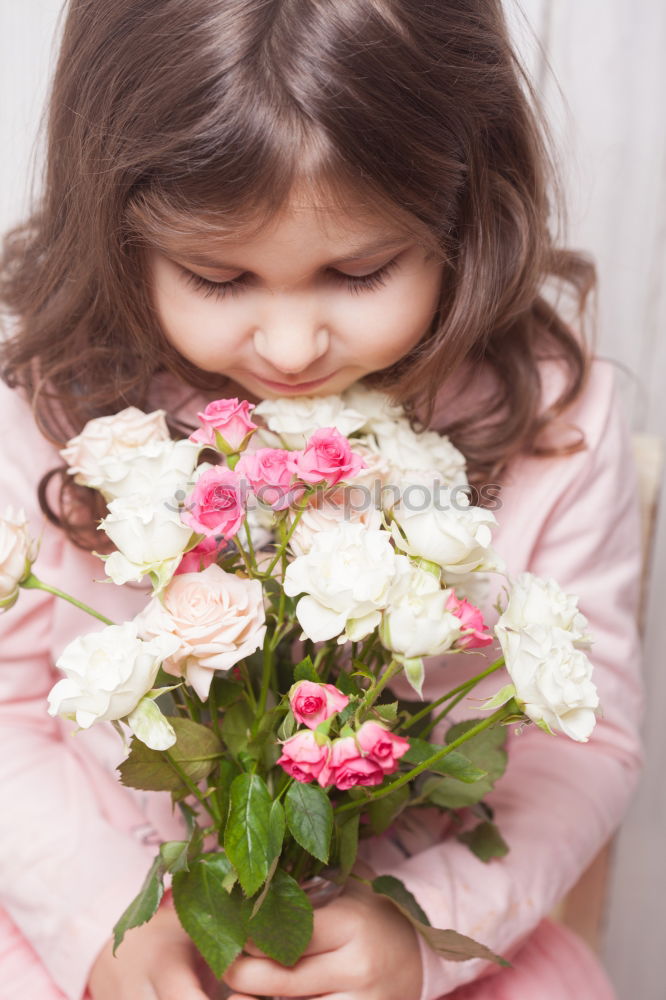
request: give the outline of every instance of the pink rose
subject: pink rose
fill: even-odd
[[[391,774],[397,770],[399,760],[407,751],[410,745],[408,740],[391,732],[378,723],[369,720],[363,724],[356,734],[356,741],[361,748],[382,770],[383,774]]]
[[[493,642],[493,636],[486,631],[487,627],[484,622],[481,610],[465,599],[459,600],[453,590],[446,603],[446,610],[459,618],[466,634],[455,642],[455,647],[464,649],[485,647]]]
[[[308,783],[317,779],[325,764],[330,750],[330,744],[327,740],[323,745],[319,745],[313,732],[309,729],[300,731],[282,744],[282,754],[277,763],[292,777],[299,782]]]
[[[175,636],[180,642],[179,647],[163,664],[165,670],[177,676],[184,676],[200,697],[206,700],[215,669],[226,671],[262,646],[266,630],[265,615],[261,582],[225,572],[215,564],[200,572],[174,576],[160,598],[154,597],[136,619],[139,637],[147,639],[165,635]]]
[[[216,562],[217,557],[225,546],[224,541],[218,539],[214,536],[208,536],[196,546],[184,555],[176,569],[175,574],[193,573],[199,572]]]
[[[252,422],[249,415],[254,406],[246,401],[233,398],[216,400],[207,405],[204,411],[196,413],[203,426],[190,436],[191,441],[216,448],[225,454],[237,453],[245,447],[249,438],[258,427]]]
[[[196,532],[208,536],[219,535],[226,539],[233,537],[238,531],[245,516],[245,499],[243,494],[241,477],[233,470],[226,467],[216,466],[204,472],[199,478],[194,489],[185,502],[185,508],[181,514],[181,520]]]
[[[349,702],[349,698],[331,684],[318,683],[305,680],[298,683],[292,687],[289,698],[292,711],[298,723],[314,730],[318,725],[346,707]]]
[[[291,452],[289,466],[299,479],[311,484],[326,482],[330,485],[334,485],[343,480],[354,478],[365,465],[363,458],[352,451],[350,443],[336,428],[324,428],[314,432],[309,438],[304,450]]]
[[[347,790],[358,785],[369,786],[380,784],[384,777],[384,770],[374,759],[364,754],[353,737],[344,737],[333,741],[328,759],[318,776],[318,782],[323,788],[333,783],[339,790]]]
[[[292,486],[293,473],[289,467],[291,453],[283,449],[264,448],[245,453],[236,465],[236,471],[247,478],[254,493],[262,504],[269,506],[276,510],[285,509],[302,496],[305,487],[297,484]]]

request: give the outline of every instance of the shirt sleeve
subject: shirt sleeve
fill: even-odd
[[[641,569],[640,519],[637,483],[630,438],[614,384],[611,366],[595,362],[593,376],[575,422],[585,432],[590,447],[565,459],[525,459],[515,473],[513,491],[520,499],[511,511],[498,510],[497,517],[521,517],[524,531],[534,530],[534,540],[525,569],[544,577],[552,575],[565,590],[579,596],[579,609],[587,616],[594,643],[588,652],[603,711],[588,742],[580,744],[560,734],[550,736],[535,726],[509,727],[507,770],[486,800],[493,808],[497,825],[509,848],[507,856],[484,863],[454,838],[432,846],[391,868],[421,903],[434,927],[451,927],[476,939],[508,959],[574,883],[621,822],[644,762],[640,730],[644,706],[640,645],[636,621]],[[496,974],[500,966],[479,959],[457,962],[443,960],[421,942],[425,978],[420,1000],[434,1000],[479,977]],[[503,670],[495,675],[491,693],[510,681]]]
[[[35,950],[53,980],[69,1000],[78,1000],[84,993],[91,965],[110,935],[113,925],[141,885],[155,852],[113,825],[113,806],[73,749],[74,737],[47,713],[47,693],[58,678],[52,662],[51,641],[54,598],[40,591],[22,591],[15,607],[0,616],[0,796],[4,807],[0,832],[0,904]],[[0,382],[0,401],[8,429],[0,444],[0,481],[2,485],[1,514],[8,505],[24,510],[36,535],[41,534],[41,546],[35,570],[41,578],[67,590],[70,581],[61,576],[65,536],[46,522],[37,504],[36,488],[42,474],[59,463],[57,454],[36,431],[28,406]],[[81,632],[91,620],[82,614]],[[119,784],[111,773],[108,786]]]

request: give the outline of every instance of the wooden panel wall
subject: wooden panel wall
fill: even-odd
[[[537,83],[552,125],[563,162],[570,207],[568,242],[595,255],[601,278],[599,302],[599,352],[618,360],[624,369],[622,384],[633,427],[666,435],[666,122],[664,107],[666,92],[666,4],[659,0],[529,0],[505,0],[519,51]],[[645,675],[649,693],[645,727],[647,763],[642,784],[620,836],[606,939],[606,960],[620,997],[638,996],[643,1000],[663,1000],[666,965],[663,931],[666,922],[666,859],[666,802],[661,771],[666,758],[666,728],[660,720],[666,701],[666,672],[661,665],[666,642],[666,617],[659,606],[666,591],[666,527],[661,517],[645,648]],[[21,216],[30,178],[30,159],[51,60],[51,43],[61,5],[60,0],[0,0],[0,231]]]

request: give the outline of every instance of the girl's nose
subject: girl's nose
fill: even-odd
[[[305,371],[327,352],[329,345],[329,332],[326,327],[303,316],[299,317],[296,310],[291,311],[287,310],[284,315],[273,319],[262,328],[256,330],[253,337],[253,343],[256,353],[274,369],[286,375],[295,375]]]

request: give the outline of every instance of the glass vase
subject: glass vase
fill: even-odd
[[[300,887],[306,892],[314,909],[319,908],[334,900],[342,890],[343,886],[319,874],[303,882]],[[217,990],[210,993],[212,1000],[226,1000],[234,992],[222,982],[217,984]],[[289,998],[278,996],[273,997],[266,997],[265,1000],[289,1000]]]

